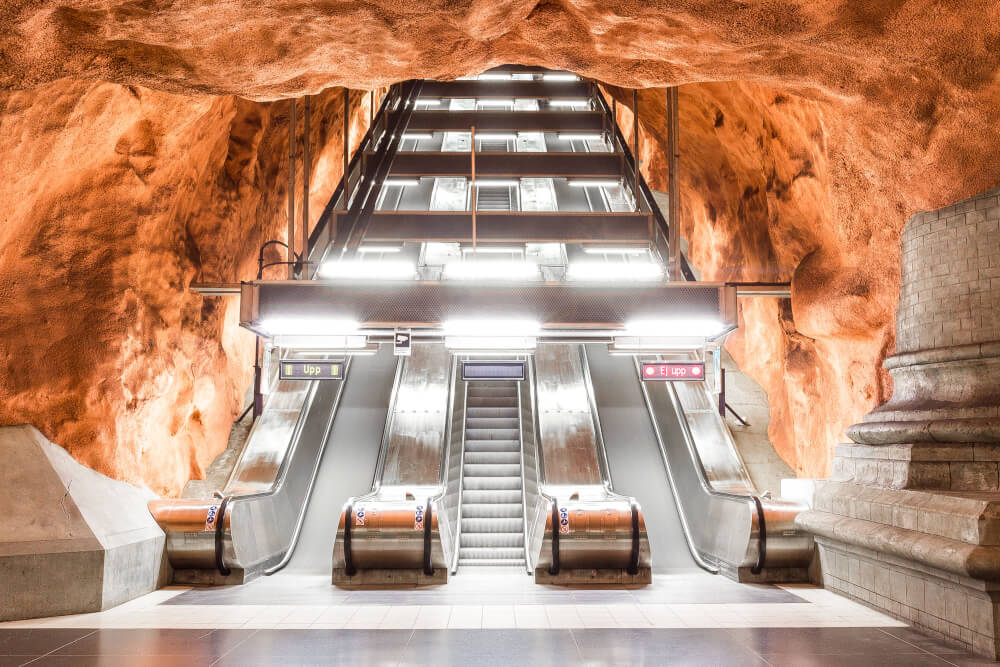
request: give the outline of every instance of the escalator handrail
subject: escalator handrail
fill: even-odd
[[[598,89],[594,96],[596,101],[604,115],[611,120],[610,124],[613,132],[613,143],[617,145],[623,156],[625,165],[634,173],[636,169],[636,162],[628,143],[617,123],[617,119],[612,117],[607,102]],[[637,197],[641,194],[649,211],[655,218],[657,227],[665,239],[669,238],[669,223],[664,217],[655,201],[651,191],[642,175],[640,170],[638,174],[639,193],[634,193]],[[681,272],[684,279],[688,281],[695,281],[695,275],[685,255],[681,251]]]
[[[761,540],[762,531],[765,527],[763,506],[756,494],[736,494],[715,489],[708,481],[703,463],[694,443],[694,438],[674,387],[667,382],[664,388],[670,399],[675,412],[679,417],[678,422],[687,450],[696,470],[696,477],[700,487],[706,495],[722,499],[729,502],[752,503],[758,520],[758,553],[756,561],[762,569],[766,558],[766,536]],[[695,557],[696,561],[703,560],[695,545],[688,525],[683,502],[676,491],[676,487],[661,433],[655,419],[646,384],[638,379],[647,407],[655,436],[658,442],[678,508],[684,534]],[[638,358],[633,358],[638,374],[639,366]]]
[[[381,101],[379,110],[375,115],[375,122],[368,128],[357,149],[350,159],[348,166],[348,174],[353,173],[366,152],[373,149],[373,133],[380,120],[385,118],[390,104],[401,95],[402,83],[397,83],[392,85]],[[312,259],[312,253],[317,251],[321,253],[325,252],[326,248],[318,248],[317,244],[325,228],[330,224],[330,220],[345,189],[345,180],[343,176],[328,201],[315,226],[309,235],[309,245],[310,255],[307,259]]]
[[[216,519],[214,540],[215,552],[215,560],[217,569],[220,574],[225,577],[231,575],[231,570],[225,562],[224,553],[225,523],[226,513],[233,496],[225,496],[220,503]]]

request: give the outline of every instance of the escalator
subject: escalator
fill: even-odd
[[[469,382],[468,387],[464,439],[458,566],[514,566],[523,568],[525,563],[520,428],[517,384],[513,382]]]

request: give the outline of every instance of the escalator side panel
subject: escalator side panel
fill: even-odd
[[[645,518],[655,572],[696,569],[696,565],[688,549],[661,455],[637,381],[634,365],[630,357],[615,357],[608,354],[606,345],[587,345],[587,353],[610,470],[616,491],[636,498],[641,504]]]
[[[286,571],[293,573],[318,573],[329,574],[331,566],[330,557],[336,533],[338,515],[348,498],[369,491],[374,474],[394,376],[396,361],[390,346],[381,346],[378,354],[370,357],[356,356],[352,362],[351,377],[348,381],[324,451],[312,496],[309,502],[299,543]]]

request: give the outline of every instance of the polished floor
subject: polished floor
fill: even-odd
[[[456,577],[446,586],[415,590],[343,591],[330,586],[326,577],[280,575],[240,587],[195,589],[172,586],[102,613],[0,624],[0,665],[298,665],[746,665],[965,665],[994,664],[919,634],[894,619],[826,591],[808,586],[749,586],[701,573],[659,575],[654,585],[636,590],[536,587],[527,576],[486,572]]]

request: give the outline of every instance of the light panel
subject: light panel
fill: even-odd
[[[410,279],[415,277],[416,269],[415,262],[404,260],[378,260],[368,261],[348,259],[326,261],[319,267],[319,277],[326,279],[346,279],[375,280],[380,279],[387,280]]]

